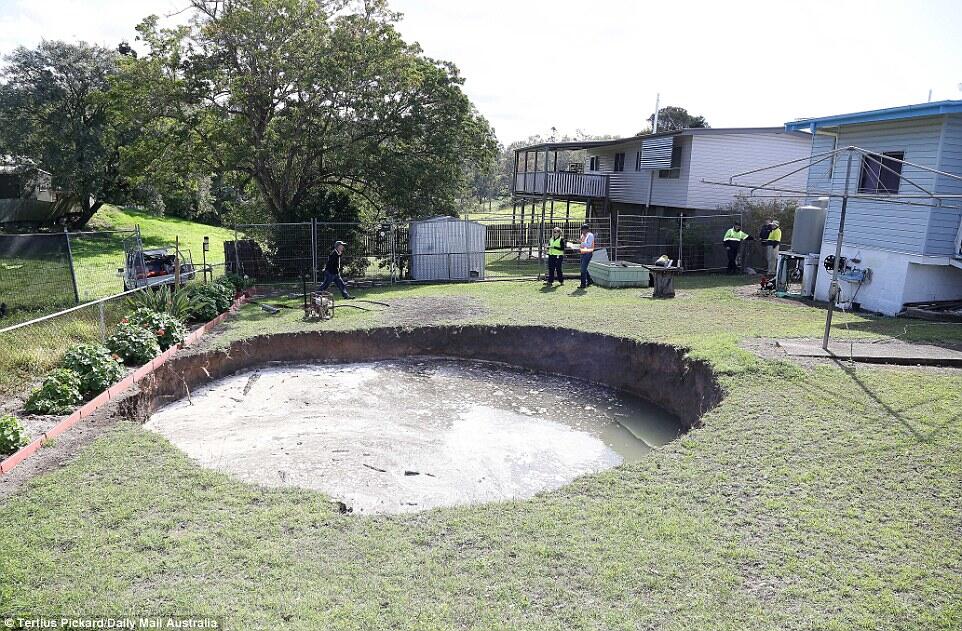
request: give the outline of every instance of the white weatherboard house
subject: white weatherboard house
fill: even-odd
[[[849,199],[841,254],[856,267],[870,270],[864,281],[842,281],[840,302],[854,301],[864,309],[891,315],[899,313],[907,302],[962,299],[962,254],[959,243],[962,220],[962,200],[945,199],[941,202],[926,198],[920,188],[935,195],[962,194],[962,182],[897,161],[903,161],[957,176],[962,176],[962,101],[945,101],[802,120],[786,123],[786,131],[808,130],[813,158],[851,145],[874,153],[877,161],[854,154],[858,160],[852,169],[848,193],[873,196],[877,199]],[[839,153],[836,159],[814,164],[808,171],[807,190],[814,198],[826,190],[839,195],[844,188],[847,154]],[[829,204],[820,254],[821,261],[835,252],[842,199],[833,196]],[[816,285],[816,299],[827,301],[831,274],[820,272]]]
[[[527,203],[546,200],[587,202],[590,217],[613,215],[692,215],[715,214],[745,191],[706,183],[702,180],[727,181],[732,174],[800,159],[810,155],[810,137],[806,134],[779,128],[707,128],[678,130],[612,140],[569,142],[547,142],[516,149],[512,193],[516,201]],[[805,187],[806,175],[802,172],[783,179],[789,188]],[[583,162],[559,162],[559,152],[562,156],[583,155]],[[777,178],[778,170],[765,174]]]

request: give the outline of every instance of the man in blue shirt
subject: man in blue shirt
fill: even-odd
[[[581,283],[579,288],[585,288],[593,284],[588,271],[588,266],[592,258],[595,247],[595,236],[590,230],[590,226],[586,223],[581,226],[581,231],[580,242],[577,246],[581,256],[580,267]],[[575,247],[573,243],[571,247]]]

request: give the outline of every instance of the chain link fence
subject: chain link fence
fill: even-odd
[[[739,214],[681,217],[667,217],[623,215],[617,218],[617,259],[648,264],[665,255],[676,261],[688,271],[711,271],[725,269],[727,265],[727,253],[723,243],[724,234],[734,223],[742,221]]]
[[[124,290],[124,281],[118,270],[125,266],[125,252],[141,249],[139,232],[135,229],[121,231],[71,232],[31,234],[0,234],[0,317],[27,318],[119,293]]]

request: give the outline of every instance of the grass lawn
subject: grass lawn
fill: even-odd
[[[397,516],[355,517],[336,514],[326,497],[310,491],[261,489],[200,468],[163,439],[132,424],[121,424],[78,454],[66,467],[39,478],[0,505],[0,615],[63,612],[185,613],[224,616],[231,628],[788,629],[962,629],[962,456],[962,371],[827,365],[812,367],[761,359],[739,347],[739,341],[756,337],[813,337],[819,335],[824,313],[819,309],[735,295],[738,280],[717,276],[683,276],[675,301],[653,301],[644,290],[543,290],[540,284],[511,282],[378,289],[361,293],[379,300],[448,296],[485,307],[471,323],[544,323],[682,345],[713,364],[728,396],[704,418],[704,426],[632,465],[580,478],[564,488],[526,500]],[[309,329],[348,329],[391,324],[390,312],[343,310],[331,322],[304,324],[294,309],[271,317],[252,305],[207,343],[217,346],[258,333]],[[962,340],[962,326],[839,315],[836,335],[848,339]]]
[[[509,198],[492,199],[490,204],[486,202],[481,206],[475,202],[461,213],[461,218],[491,224],[511,223],[512,215],[512,206]],[[586,212],[586,204],[579,202],[570,202],[570,220],[574,222],[583,220]],[[554,217],[556,221],[563,222],[566,215],[566,204],[561,202],[555,202]],[[528,203],[523,220],[531,221],[531,207]],[[535,221],[540,221],[541,209],[539,203],[535,212]],[[550,200],[546,210],[545,219],[549,220]],[[517,220],[521,222],[520,211],[520,204],[517,210]]]

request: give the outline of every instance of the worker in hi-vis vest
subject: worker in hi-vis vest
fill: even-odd
[[[773,219],[770,224],[772,228],[763,241],[763,244],[767,249],[768,276],[774,276],[777,270],[778,253],[782,235],[779,222]]]
[[[551,286],[556,278],[561,286],[564,281],[562,269],[564,254],[565,243],[563,237],[561,228],[556,226],[553,229],[547,245],[548,261],[548,273],[546,285]]]
[[[571,243],[569,247],[578,248],[581,257],[580,264],[580,277],[581,281],[580,288],[585,288],[591,285],[592,281],[588,272],[588,266],[592,258],[595,247],[595,236],[590,230],[590,226],[586,223],[581,226],[581,231],[580,242],[577,244]]]
[[[736,273],[738,268],[737,261],[742,242],[750,237],[747,233],[743,232],[740,223],[736,222],[733,227],[728,229],[724,236],[724,245],[727,251],[728,260],[727,273],[732,274]]]

